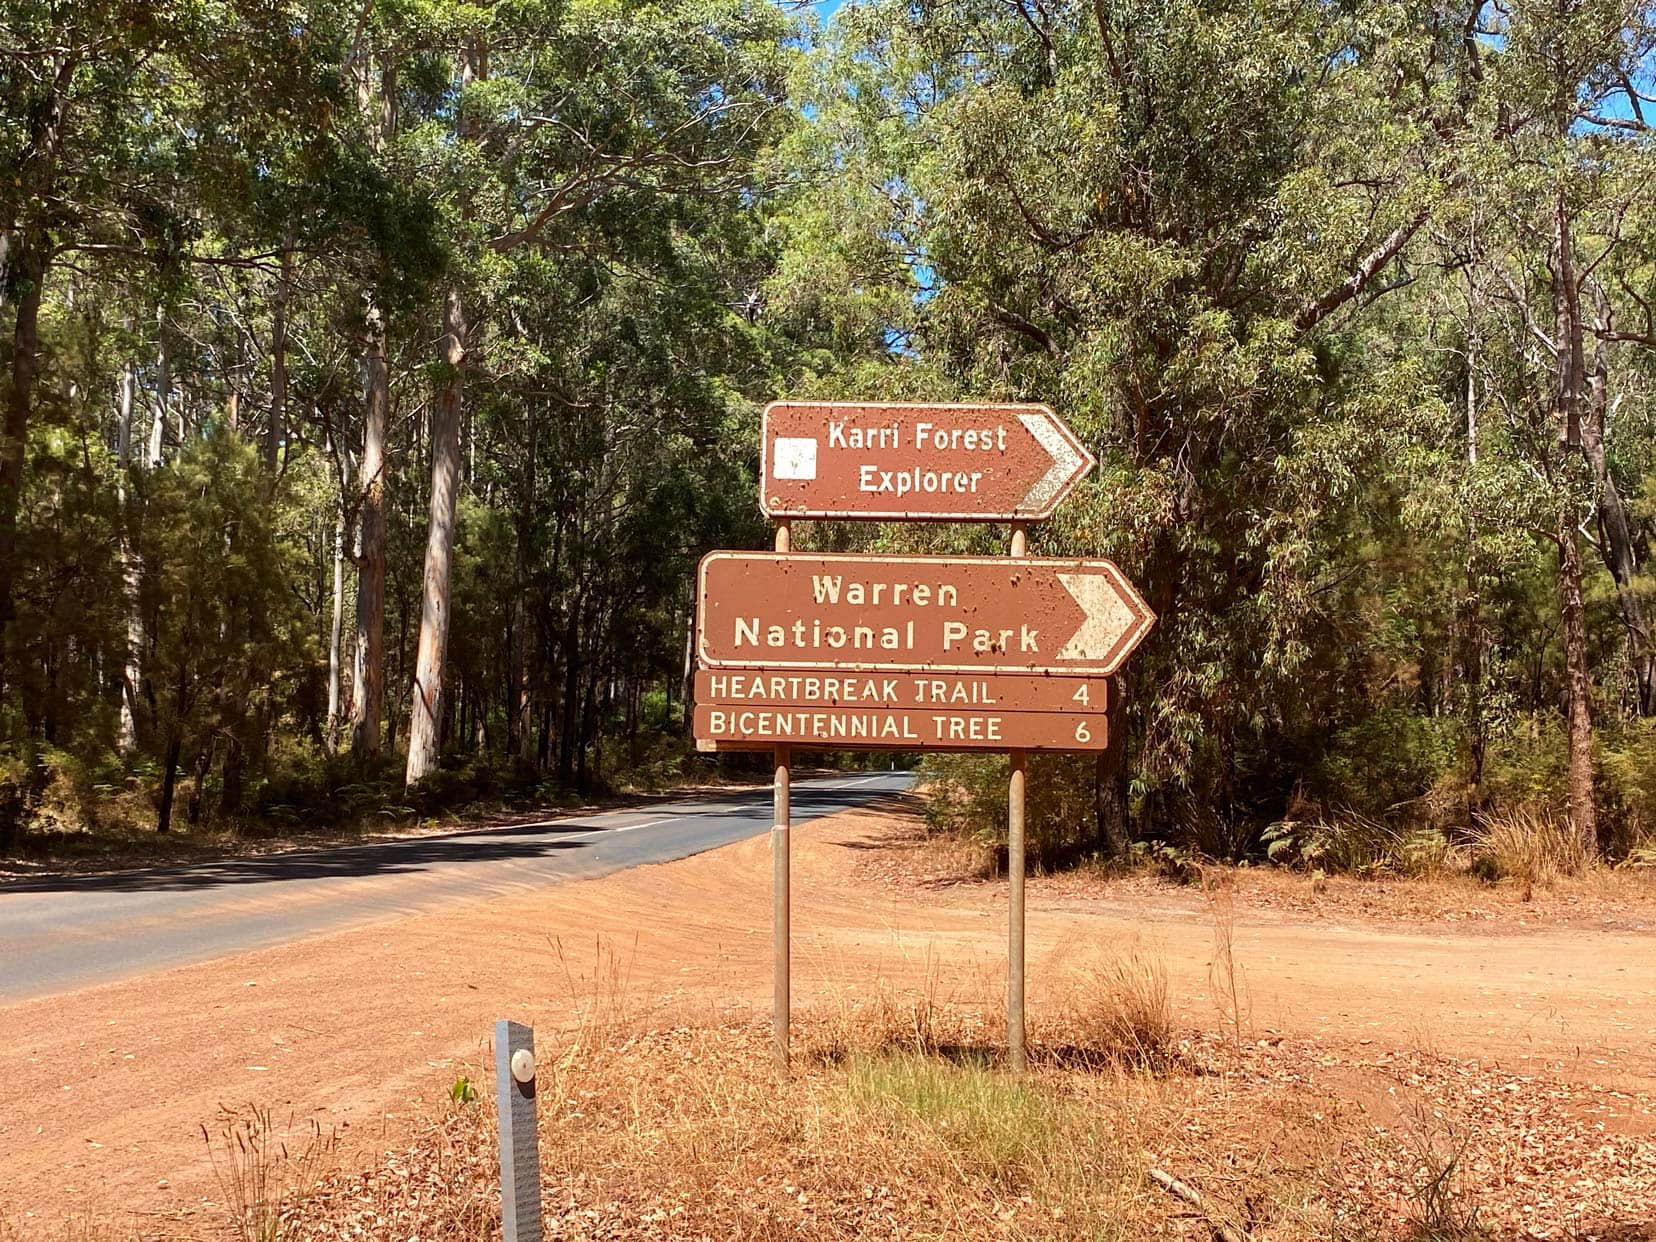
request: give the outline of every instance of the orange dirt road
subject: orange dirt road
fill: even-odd
[[[489,1078],[487,1037],[498,1016],[536,1024],[544,1057],[592,998],[646,1020],[690,1020],[769,1003],[769,843],[759,838],[685,860],[421,914],[0,1009],[0,1221],[29,1237],[56,1234],[67,1217],[130,1225],[143,1237],[209,1235],[218,1224],[218,1190],[202,1133],[223,1105],[266,1104],[280,1119],[338,1128],[351,1158],[372,1159],[416,1118],[439,1110],[456,1075]],[[1237,904],[1230,927],[1244,1030],[1408,1047],[1642,1091],[1656,1085],[1656,931],[1556,927],[1385,925]],[[874,979],[970,1004],[998,1004],[1004,962],[1004,889],[976,883],[929,890],[883,882],[874,873],[875,849],[912,824],[906,813],[847,812],[794,829],[795,1004],[806,1007],[866,993]],[[1102,956],[1134,945],[1166,962],[1175,1006],[1188,1026],[1218,1027],[1230,991],[1215,937],[1227,920],[1197,891],[1136,885],[1086,887],[1032,880],[1029,897],[1031,1023]]]

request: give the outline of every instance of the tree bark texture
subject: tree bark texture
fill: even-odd
[[[432,470],[428,532],[423,583],[422,606],[412,698],[408,753],[405,783],[412,788],[438,767],[443,706],[443,677],[450,617],[452,576],[452,552],[461,464],[460,427],[464,388],[464,369],[468,328],[460,291],[451,288],[445,297],[444,332],[440,348],[448,376],[433,410],[431,432]]]
[[[1559,578],[1562,630],[1566,667],[1564,703],[1568,746],[1567,813],[1570,826],[1580,839],[1588,857],[1597,856],[1596,808],[1594,801],[1594,769],[1590,679],[1583,588],[1583,573],[1572,506],[1566,501],[1559,505],[1558,538],[1560,553]]]
[[[41,244],[24,240],[12,256],[12,286],[17,305],[12,354],[0,431],[0,695],[11,671],[13,624],[15,616],[14,593],[18,566],[17,536],[29,426],[39,373],[39,316],[48,266],[47,253]]]
[[[118,750],[123,755],[132,753],[137,747],[138,700],[141,674],[140,660],[143,641],[143,625],[139,597],[141,567],[134,539],[134,521],[130,497],[132,462],[132,421],[138,387],[137,366],[130,360],[124,366],[119,394],[118,454],[121,539],[122,590],[126,616],[126,627],[118,740]]]
[[[278,469],[280,448],[285,434],[288,391],[287,358],[288,314],[293,266],[291,243],[282,252],[276,293],[272,300],[271,365],[271,407],[264,445],[264,457],[267,468],[273,476]]]
[[[1587,411],[1582,430],[1582,449],[1593,474],[1601,556],[1616,585],[1619,606],[1637,684],[1639,714],[1646,718],[1656,714],[1656,649],[1636,581],[1641,559],[1632,521],[1610,471],[1606,444],[1608,412],[1608,365],[1602,341],[1597,345],[1593,367],[1587,382]]]
[[[357,587],[352,707],[352,751],[358,760],[366,760],[380,753],[381,723],[384,713],[384,626],[386,570],[385,447],[389,418],[389,386],[383,322],[377,314],[371,314],[364,349],[365,408],[361,465],[359,473],[361,501],[358,516]]]
[[[164,315],[158,311],[157,320],[158,351],[156,388],[153,397],[152,422],[145,465],[151,469],[159,467],[163,461],[165,433],[171,390],[170,360],[165,337]]]
[[[330,753],[336,751],[341,717],[342,653],[344,595],[345,532],[343,514],[336,521],[333,559],[331,624],[330,629],[327,725],[326,731],[327,747]],[[349,484],[342,479],[342,491]]]
[[[1579,283],[1576,279],[1572,231],[1565,194],[1561,188],[1556,199],[1556,220],[1554,290],[1554,305],[1558,347],[1558,379],[1556,402],[1562,442],[1569,448],[1581,446],[1581,403],[1585,366]]]
[[[1127,723],[1123,676],[1118,675],[1109,679],[1107,714],[1108,748],[1098,754],[1095,767],[1094,804],[1096,849],[1103,858],[1119,858],[1126,854],[1130,841],[1128,769],[1126,759]]]
[[[172,811],[175,797],[177,772],[182,746],[182,738],[176,732],[169,738],[163,762],[163,776],[157,816],[157,833],[165,834],[170,831]]]

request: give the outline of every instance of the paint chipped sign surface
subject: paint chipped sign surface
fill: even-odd
[[[921,673],[1000,673],[1111,675],[1149,630],[1155,616],[1118,568],[1105,560],[928,557],[715,552],[702,559],[698,580],[697,654],[702,668],[758,666],[768,670],[852,670]]]
[[[1045,518],[1097,463],[1050,407],[1042,405],[917,405],[870,403],[776,402],[763,415],[760,497],[762,511],[773,518],[926,519],[961,521],[1025,521]]]

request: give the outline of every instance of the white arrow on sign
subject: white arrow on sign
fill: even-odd
[[[1094,459],[1069,433],[1067,428],[1049,411],[1020,413],[1020,421],[1042,448],[1052,459],[1052,466],[1027,492],[1018,506],[1019,513],[1038,514],[1047,512],[1059,496],[1075,480],[1085,476],[1094,466]]]
[[[1136,646],[1155,621],[1147,607],[1138,612],[1129,606],[1128,598],[1138,599],[1137,592],[1116,572],[1116,578],[1101,572],[1085,574],[1059,573],[1059,580],[1085,614],[1084,620],[1059,652],[1059,660],[1104,661],[1116,653],[1123,657]]]

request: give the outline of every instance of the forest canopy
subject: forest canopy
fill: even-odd
[[[699,763],[686,739],[692,569],[706,550],[767,545],[756,496],[758,410],[776,397],[1048,402],[1101,465],[1029,542],[1032,554],[1109,556],[1136,582],[1160,621],[1113,687],[1110,753],[1045,763],[1032,812],[1053,854],[1159,840],[1222,856],[1305,854],[1341,818],[1452,835],[1502,806],[1557,819],[1589,853],[1627,854],[1656,831],[1656,658],[1650,561],[1656,489],[1656,4],[1624,1],[1401,3],[1378,0],[946,0],[846,3],[829,17],[767,0],[0,1],[0,849],[37,829],[108,822],[321,822],[514,790],[531,797],[683,776]],[[1003,552],[1004,527],[797,525],[795,548]],[[999,768],[979,759],[943,763],[956,819],[993,821]]]

